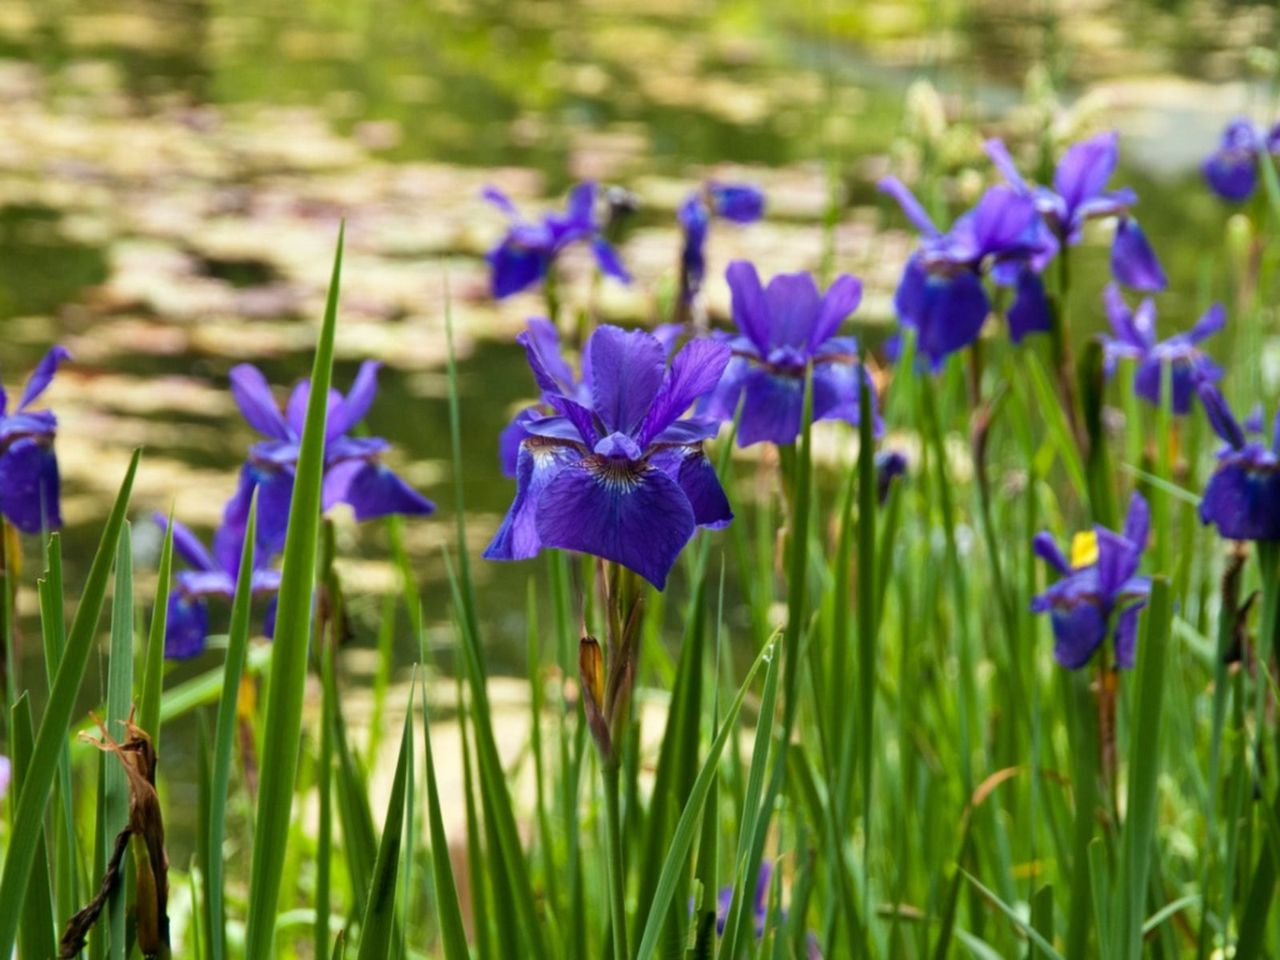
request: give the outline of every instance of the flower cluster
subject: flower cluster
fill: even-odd
[[[258,519],[251,588],[255,595],[273,595],[279,586],[279,573],[271,568],[272,559],[283,550],[311,387],[306,379],[297,385],[281,410],[264,375],[254,366],[241,363],[230,372],[231,392],[247,423],[267,438],[251,446],[234,494],[224,507],[221,524],[214,535],[212,553],[183,524],[173,523],[175,550],[193,568],[176,574],[167,623],[166,655],[177,660],[202,653],[208,626],[207,600],[212,596],[230,600],[234,592],[253,494],[258,495]],[[389,446],[384,438],[352,435],[376,399],[379,363],[363,363],[347,395],[330,391],[326,422],[322,508],[326,511],[339,504],[349,505],[358,521],[391,515],[423,515],[433,512],[434,505],[388,468],[380,459]],[[264,622],[264,634],[272,635],[274,600]]]
[[[1030,333],[1050,330],[1052,316],[1040,274],[1065,247],[1079,243],[1087,220],[1114,217],[1117,226],[1111,251],[1111,270],[1119,282],[1135,290],[1162,290],[1167,284],[1164,271],[1132,212],[1137,197],[1129,188],[1106,189],[1119,159],[1116,133],[1106,133],[1074,145],[1066,151],[1055,171],[1052,188],[1032,185],[1021,176],[1002,141],[987,141],[987,152],[1007,183],[988,188],[974,208],[960,217],[946,233],[939,229],[910,191],[893,176],[880,181],[881,190],[896,199],[908,219],[921,233],[921,245],[908,261],[895,296],[895,306],[901,325],[914,330],[919,351],[937,370],[947,356],[975,342],[992,306],[983,280],[1013,289],[1013,300],[1006,317],[1015,344]]]
[[[1137,613],[1145,603],[1150,587],[1149,579],[1136,575],[1148,537],[1150,518],[1146,501],[1136,492],[1130,503],[1122,532],[1118,533],[1097,525],[1091,532],[1078,534],[1073,542],[1070,562],[1047,531],[1034,536],[1032,549],[1062,577],[1031,601],[1033,612],[1050,614],[1055,640],[1054,656],[1061,665],[1073,670],[1085,666],[1109,634],[1113,636],[1116,664],[1124,668],[1134,667]]]
[[[61,527],[59,469],[53,445],[57,428],[56,416],[50,410],[32,410],[31,406],[49,386],[59,365],[71,357],[64,347],[54,346],[45,355],[32,373],[15,407],[10,411],[6,392],[0,387],[0,512],[6,520],[23,533],[33,534]]]
[[[1280,122],[1265,132],[1246,119],[1241,118],[1230,123],[1224,130],[1218,147],[1203,163],[1202,172],[1210,187],[1223,199],[1234,202],[1245,202],[1255,191],[1260,174],[1260,163],[1268,156],[1280,156]]]
[[[739,224],[747,224],[760,220],[764,212],[764,196],[758,188],[747,184],[728,184],[711,181],[688,197],[680,207],[677,215],[683,234],[681,257],[680,295],[685,304],[691,303],[700,291],[704,280],[706,268],[705,246],[711,222],[715,218]]]
[[[1114,283],[1104,293],[1105,309],[1114,335],[1103,337],[1105,369],[1108,376],[1113,375],[1118,359],[1125,358],[1137,361],[1134,389],[1139,396],[1156,406],[1160,405],[1164,367],[1171,367],[1172,412],[1183,416],[1189,412],[1199,384],[1216,382],[1223,376],[1223,370],[1203,352],[1199,344],[1225,326],[1225,310],[1219,305],[1213,305],[1190,330],[1157,343],[1155,329],[1155,307],[1150,298],[1145,298],[1136,310],[1131,310]]]
[[[504,236],[486,256],[491,270],[492,295],[500,300],[546,280],[557,257],[567,248],[578,243],[589,243],[600,270],[626,284],[631,279],[611,245],[606,241],[596,214],[598,189],[594,183],[586,182],[575,187],[570,193],[566,211],[545,214],[539,221],[524,220],[509,198],[496,188],[486,188],[483,196],[508,216],[509,226]]]

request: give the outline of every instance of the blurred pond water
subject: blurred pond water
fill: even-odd
[[[660,320],[675,282],[675,205],[709,172],[757,181],[770,197],[767,223],[713,235],[711,277],[733,256],[753,257],[768,271],[818,268],[832,181],[840,196],[833,262],[869,285],[860,319],[877,345],[891,320],[890,293],[912,239],[872,188],[878,174],[920,162],[903,143],[905,89],[918,76],[937,83],[952,122],[938,161],[951,172],[982,163],[978,122],[1029,140],[1046,106],[1022,91],[1028,72],[1065,88],[1069,123],[1120,125],[1142,216],[1185,297],[1161,305],[1166,322],[1184,325],[1208,293],[1194,284],[1206,250],[1221,236],[1222,212],[1196,183],[1194,165],[1233,113],[1262,108],[1262,84],[1249,85],[1251,46],[1274,49],[1277,15],[1269,3],[1082,3],[1065,19],[1043,2],[812,4],[609,0],[552,3],[269,0],[252,6],[212,0],[8,0],[0,9],[0,318],[5,382],[15,384],[52,339],[68,343],[77,358],[48,396],[60,416],[71,583],[77,582],[132,445],[147,446],[135,500],[139,566],[149,570],[159,541],[147,516],[175,502],[178,517],[205,532],[215,524],[252,435],[226,394],[226,371],[251,359],[282,387],[305,375],[339,219],[349,224],[336,385],[343,389],[366,356],[387,362],[368,427],[394,443],[393,464],[442,506],[437,517],[407,524],[407,542],[423,582],[433,642],[449,644],[439,547],[453,538],[442,328],[447,288],[459,337],[467,508],[477,551],[506,508],[512,489],[496,468],[496,434],[533,386],[511,336],[541,304],[534,296],[491,304],[481,255],[504,224],[477,196],[484,183],[498,183],[536,210],[581,177],[628,185],[644,204],[621,244],[637,285],[591,287],[585,260],[568,261],[569,302],[627,322]],[[521,669],[525,579],[540,567],[477,565],[483,612],[498,670]],[[355,601],[356,645],[371,645],[382,593],[395,588],[383,531],[342,524],[344,568]],[[708,290],[712,316],[724,316],[727,296],[718,280]],[[406,635],[399,660],[415,655]],[[1101,243],[1084,256],[1104,262]]]

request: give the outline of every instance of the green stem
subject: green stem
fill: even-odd
[[[606,813],[606,864],[612,932],[613,954],[615,960],[627,960],[628,954],[626,935],[627,925],[625,910],[625,872],[622,851],[620,804],[620,767],[615,759],[602,764],[602,776]]]

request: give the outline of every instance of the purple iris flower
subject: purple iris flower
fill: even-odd
[[[813,420],[840,419],[855,424],[859,422],[860,377],[869,377],[859,360],[857,339],[835,335],[844,319],[859,307],[862,283],[851,275],[841,275],[822,296],[808,273],[778,274],[763,288],[753,263],[735,260],[725,274],[731,290],[733,315],[740,334],[727,339],[733,354],[722,379],[699,408],[701,414],[720,420],[733,420],[741,397],[745,397],[738,435],[740,447],[763,441],[784,445],[794,443],[802,428],[805,371],[813,365]],[[873,402],[872,414],[877,435],[882,428]]]
[[[209,627],[207,600],[213,596],[230,602],[234,597],[243,545],[244,530],[238,531],[224,524],[215,532],[212,553],[189,528],[179,522],[173,521],[173,540],[175,551],[193,568],[175,573],[167,610],[165,656],[170,659],[188,659],[203,653]],[[268,569],[269,557],[259,545],[256,549],[250,587],[254,595],[272,595],[272,600],[265,619],[264,634],[270,637],[273,633],[275,610],[275,595],[280,585],[280,571]],[[168,519],[158,512],[153,519],[164,531]]]
[[[70,359],[68,351],[60,346],[54,346],[45,355],[32,373],[15,409],[9,412],[7,395],[0,386],[0,513],[21,532],[31,534],[61,527],[59,470],[53,446],[57,425],[55,415],[49,410],[29,410],[30,406],[48,387],[60,363]]]
[[[1106,186],[1118,164],[1118,133],[1111,131],[1072,145],[1064,154],[1055,171],[1052,189],[1028,184],[1020,174],[1003,142],[997,139],[987,141],[986,150],[995,165],[1011,186],[1021,194],[1032,197],[1048,229],[1061,245],[1078,244],[1087,220],[1106,217],[1118,217],[1111,253],[1112,274],[1125,286],[1142,291],[1163,290],[1167,285],[1167,278],[1143,231],[1129,211],[1138,199],[1130,187],[1107,191]]]
[[[591,181],[577,185],[570,193],[566,212],[545,214],[539,221],[524,220],[506,194],[492,187],[486,188],[482,196],[509,216],[510,225],[503,239],[485,256],[491,268],[491,288],[494,298],[502,299],[533,286],[546,278],[557,256],[568,247],[579,242],[589,243],[600,270],[624,283],[630,283],[630,277],[611,245],[605,240],[596,213],[597,185]]]
[[[972,210],[959,217],[947,233],[940,231],[908,188],[893,176],[879,182],[879,188],[897,201],[908,219],[923,234],[920,248],[909,259],[895,295],[895,307],[902,325],[914,329],[918,348],[937,371],[947,356],[975,342],[991,308],[983,282],[984,275],[1015,290],[1015,300],[1007,315],[1011,336],[1016,344],[1029,333],[1049,330],[1051,316],[1039,272],[1057,250],[1054,238],[1045,231],[1032,199],[1006,186],[991,187]]]
[[[1221,393],[1212,384],[1202,383],[1198,389],[1204,408],[1213,428],[1227,445],[1218,453],[1218,463],[1201,500],[1199,511],[1202,523],[1212,523],[1223,537],[1235,540],[1280,540],[1280,411],[1276,416],[1269,445],[1263,439],[1249,439],[1249,435],[1263,435],[1263,422],[1260,410],[1247,419],[1244,428],[1237,422]]]
[[[1111,631],[1113,635],[1117,665],[1125,669],[1134,667],[1137,614],[1146,601],[1150,586],[1149,579],[1136,575],[1149,533],[1149,508],[1144,498],[1135,492],[1130,502],[1123,530],[1120,534],[1097,525],[1091,533],[1078,534],[1073,544],[1070,563],[1048,532],[1041,532],[1033,538],[1033,551],[1061,574],[1061,578],[1032,600],[1031,610],[1050,614],[1055,638],[1054,656],[1062,666],[1075,670],[1085,665]]]
[[[1223,199],[1237,203],[1247,200],[1255,190],[1259,175],[1259,165],[1265,154],[1280,155],[1280,122],[1265,133],[1248,120],[1241,118],[1231,122],[1224,130],[1218,148],[1203,163],[1202,172],[1211,188]]]
[[[584,349],[584,369],[589,369],[589,402],[568,394],[537,339],[522,334],[520,339],[545,402],[556,414],[524,423],[528,434],[519,448],[516,497],[484,556],[492,560],[528,559],[546,547],[589,553],[626,566],[662,590],[672,564],[698,527],[722,528],[732,520],[732,510],[701,444],[717,433],[718,421],[680,417],[719,381],[731,354],[727,345],[708,340],[691,340],[667,365],[664,345],[650,332],[603,326],[593,332]]]
[[[262,373],[250,364],[240,364],[230,372],[232,393],[246,421],[269,439],[254,444],[241,472],[240,483],[224,514],[224,524],[243,535],[253,488],[260,488],[259,542],[271,555],[283,549],[295,474],[310,395],[310,380],[301,381],[293,391],[282,414]],[[340,503],[349,504],[359,521],[395,514],[422,515],[431,513],[435,506],[382,463],[381,456],[390,445],[384,438],[349,436],[350,431],[363,419],[376,396],[379,364],[368,360],[362,364],[346,397],[334,389],[330,393],[326,426],[323,510],[327,510]]]
[[[706,268],[705,245],[712,217],[740,224],[747,224],[760,220],[764,211],[764,195],[759,189],[748,184],[727,184],[714,182],[707,183],[703,190],[691,194],[679,208],[678,216],[684,235],[681,259],[681,297],[686,304],[693,301],[702,287]]]
[[[1197,386],[1202,382],[1216,383],[1223,375],[1222,369],[1204,353],[1198,344],[1225,326],[1225,312],[1221,305],[1214,304],[1190,330],[1157,343],[1155,333],[1155,307],[1150,298],[1144,298],[1136,310],[1131,310],[1115,284],[1110,284],[1104,294],[1104,303],[1114,336],[1103,336],[1106,374],[1113,375],[1118,358],[1128,358],[1138,361],[1134,387],[1136,394],[1156,406],[1160,405],[1164,365],[1172,367],[1172,412],[1183,416],[1190,411]]]
[[[571,367],[563,356],[558,332],[554,324],[542,317],[531,317],[527,322],[527,330],[517,336],[517,342],[527,348],[531,342],[543,360],[547,372],[557,384],[558,392],[588,406],[591,402],[591,372],[589,356],[585,356],[581,378],[576,378]],[[530,435],[527,424],[551,415],[553,411],[545,405],[534,405],[520,410],[501,434],[499,440],[499,458],[504,475],[512,478],[516,477],[520,445]],[[651,333],[658,339],[669,358],[684,328],[681,323],[660,324]]]

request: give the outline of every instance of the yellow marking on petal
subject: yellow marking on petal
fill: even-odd
[[[1097,562],[1098,556],[1098,542],[1096,533],[1092,530],[1079,532],[1072,539],[1070,560],[1073,568],[1077,569],[1089,566]]]
[[[256,712],[257,700],[257,689],[252,677],[247,673],[242,676],[238,693],[237,704],[237,716],[243,722],[251,722]]]

